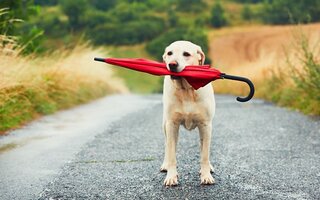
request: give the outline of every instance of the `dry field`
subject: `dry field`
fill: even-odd
[[[260,87],[270,74],[270,72],[276,68],[284,71],[288,70],[286,61],[288,57],[292,62],[298,62],[297,51],[298,48],[297,41],[303,32],[309,40],[310,47],[316,51],[315,47],[319,46],[320,42],[320,24],[309,24],[311,25],[287,26],[264,26],[244,27],[226,28],[209,32],[210,50],[210,58],[213,60],[214,66],[226,73],[237,75],[241,75],[250,78],[255,84],[257,91],[257,96],[261,96],[261,92]],[[246,94],[247,87],[243,84],[239,84],[229,81],[214,81],[215,91],[223,93]],[[314,52],[314,55],[319,56],[319,52]]]

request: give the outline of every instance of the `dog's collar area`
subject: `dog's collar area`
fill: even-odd
[[[176,77],[178,78],[176,79],[171,78],[171,79],[174,83],[175,88],[178,90],[194,90],[194,89],[183,77],[179,77],[175,76]]]

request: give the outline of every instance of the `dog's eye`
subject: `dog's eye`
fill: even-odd
[[[191,54],[187,52],[183,52],[183,56],[187,57],[191,56]]]
[[[170,56],[173,54],[172,51],[170,51],[166,54]]]

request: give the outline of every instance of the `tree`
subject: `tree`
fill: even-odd
[[[15,41],[21,49],[21,54],[27,54],[35,52],[39,52],[43,50],[41,46],[43,39],[43,30],[39,28],[35,25],[28,22],[28,19],[32,16],[37,15],[40,7],[35,6],[33,0],[16,0],[14,1],[0,1],[0,9],[1,7],[0,16],[0,33],[9,36],[14,36]]]
[[[34,4],[36,5],[47,6],[57,5],[58,4],[58,0],[44,0],[46,1],[42,0],[34,0]]]
[[[117,2],[117,0],[90,0],[90,4],[92,4],[96,9],[100,10],[105,11],[109,10],[115,6]]]
[[[199,12],[207,5],[202,1],[204,0],[176,0],[177,4],[177,9],[183,11],[190,11]]]
[[[241,12],[241,15],[243,19],[247,20],[251,20],[253,18],[253,14],[251,9],[250,8],[248,4],[245,4]]]
[[[174,27],[178,25],[178,16],[176,14],[175,10],[171,8],[172,9],[169,9],[168,13],[167,11],[169,25],[170,27]]]
[[[76,0],[78,1],[70,0],[60,0],[60,4],[62,8],[62,11],[68,16],[69,22],[69,26],[75,29],[77,29],[81,28],[82,24],[81,21],[81,17],[84,16],[85,13],[89,6],[88,1],[86,0]]]
[[[320,1],[308,0],[299,0],[295,1],[287,0],[269,0],[264,3],[262,12],[263,20],[264,22],[272,24],[279,24],[302,23],[306,23],[318,21],[320,20]]]
[[[224,26],[227,25],[227,19],[225,15],[225,12],[223,8],[219,2],[218,2],[216,3],[215,3],[211,11],[211,19],[210,21],[212,26],[215,27],[219,28]]]
[[[1,33],[5,33],[11,35],[16,35],[18,30],[17,27],[18,23],[15,22],[21,21],[20,22],[28,20],[28,18],[32,15],[38,14],[37,13],[37,7],[33,5],[33,1],[31,0],[16,0],[14,1],[0,1],[0,8],[2,9],[6,8],[5,15],[0,15],[0,31]]]

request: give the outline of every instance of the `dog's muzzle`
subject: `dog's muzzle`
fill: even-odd
[[[168,65],[171,72],[178,72],[178,63],[176,62],[170,62]]]
[[[170,62],[168,65],[171,72],[178,72],[178,66],[179,66],[177,62]],[[176,76],[171,75],[171,79],[179,79],[182,77]]]

